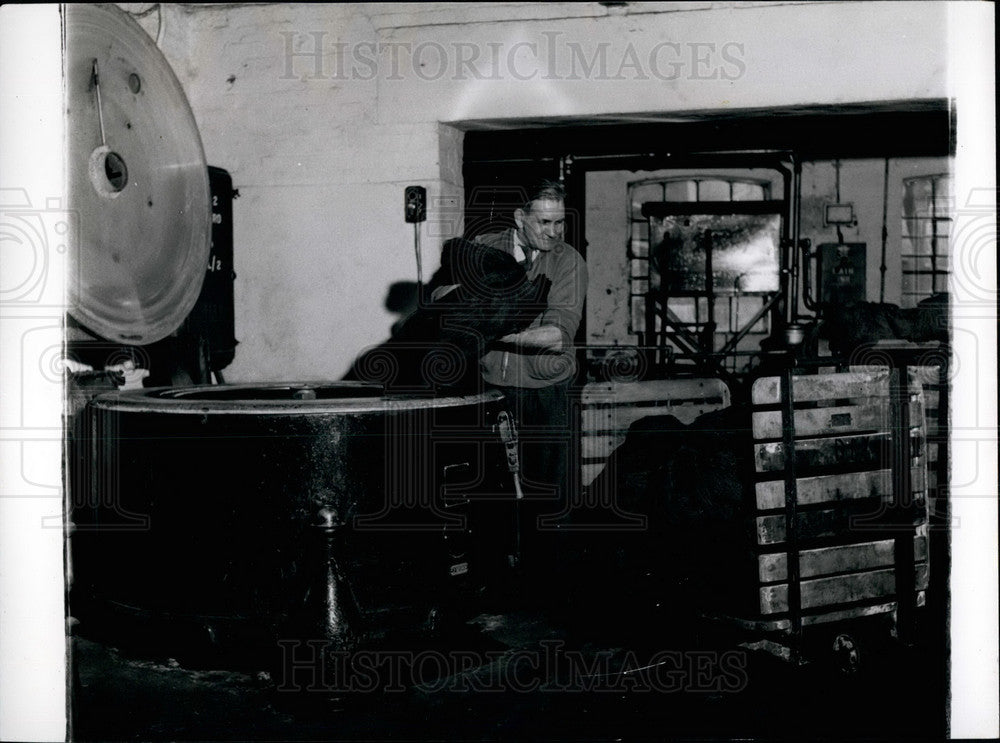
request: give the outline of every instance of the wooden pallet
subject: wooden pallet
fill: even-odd
[[[727,407],[730,403],[730,392],[724,381],[712,378],[657,380],[629,382],[594,382],[586,384],[581,392],[580,423],[581,486],[590,485],[603,470],[612,452],[623,443],[630,426],[639,419],[655,415],[672,415],[685,424],[689,424],[702,414]]]
[[[760,378],[751,387],[754,481],[748,491],[750,513],[747,534],[755,572],[751,593],[730,610],[715,614],[740,627],[787,636],[792,647],[804,627],[883,614],[911,618],[913,607],[925,604],[929,572],[927,438],[923,393],[918,375],[888,368],[869,369],[847,372]]]

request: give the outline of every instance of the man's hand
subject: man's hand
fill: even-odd
[[[439,300],[459,287],[459,284],[452,284],[438,287],[432,291],[430,297],[431,301],[437,301]]]
[[[506,335],[498,339],[499,342],[513,345],[525,349],[553,351],[557,352],[563,349],[563,337],[558,327],[554,325],[540,325],[542,326],[527,329],[523,331]]]

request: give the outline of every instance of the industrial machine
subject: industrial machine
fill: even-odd
[[[325,643],[335,651],[396,628],[432,626],[452,607],[476,592],[512,551],[510,514],[502,500],[514,489],[500,432],[502,399],[498,392],[447,397],[386,393],[379,384],[322,382],[255,385],[216,384],[235,353],[233,318],[232,182],[225,170],[207,167],[198,131],[180,85],[155,44],[129,15],[114,6],[67,5],[65,11],[70,204],[79,221],[71,257],[68,355],[83,368],[70,375],[67,461],[70,611],[83,631],[114,638],[115,644],[154,647],[173,656],[258,665],[271,661],[281,638]]]

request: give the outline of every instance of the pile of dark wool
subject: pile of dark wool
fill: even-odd
[[[353,364],[347,379],[381,383],[387,392],[441,394],[454,394],[477,391],[481,388],[479,360],[490,344],[505,335],[523,330],[545,309],[551,281],[542,275],[530,282],[523,267],[513,257],[502,251],[460,238],[447,241],[443,249],[441,266],[424,289],[418,308],[400,324],[392,338],[376,347],[366,350]],[[449,289],[442,294],[435,291]]]

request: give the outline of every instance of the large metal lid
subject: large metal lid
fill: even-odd
[[[128,14],[115,6],[68,4],[64,7],[66,39],[65,65],[68,149],[69,209],[78,223],[70,248],[69,313],[92,332],[116,342],[145,345],[175,332],[196,303],[205,274],[210,245],[211,206],[206,162],[197,126],[183,91],[170,66],[148,35]]]
[[[436,397],[430,395],[386,393],[381,385],[359,382],[304,381],[255,384],[230,384],[206,386],[145,388],[102,394],[90,402],[93,408],[123,412],[183,414],[280,414],[377,413],[446,408],[497,403],[503,399],[503,394],[494,389],[472,394]]]

